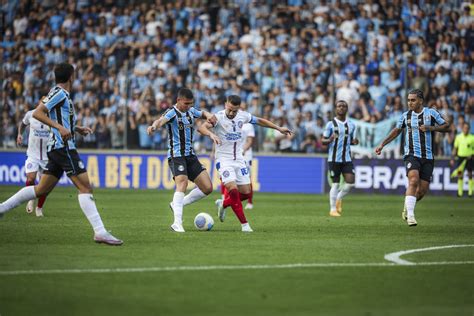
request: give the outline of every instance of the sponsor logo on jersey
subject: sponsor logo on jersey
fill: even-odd
[[[236,141],[242,138],[242,133],[240,132],[230,132],[225,134],[225,139],[229,141]]]

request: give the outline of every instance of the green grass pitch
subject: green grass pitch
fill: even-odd
[[[71,188],[56,188],[46,201],[44,219],[25,212],[23,205],[5,215],[0,222],[0,315],[413,315],[474,315],[474,247],[453,248],[407,254],[401,258],[415,263],[449,262],[437,265],[389,265],[384,254],[405,250],[450,245],[474,245],[474,199],[429,196],[418,204],[416,211],[418,226],[410,229],[400,218],[403,196],[363,195],[349,195],[344,201],[344,209],[342,218],[329,218],[327,195],[255,194],[255,209],[245,211],[255,233],[243,234],[235,216],[229,208],[225,224],[218,222],[213,201],[218,197],[217,193],[185,208],[184,214],[186,234],[177,234],[168,230],[173,218],[168,206],[173,193],[169,191],[135,190],[96,190],[95,197],[106,227],[126,243],[120,248],[94,244],[92,231],[79,207],[75,190]],[[216,222],[212,232],[198,232],[193,225],[194,215],[202,211],[210,213]],[[4,200],[19,188],[1,186],[0,200]],[[321,264],[308,267],[294,267],[293,264]],[[30,271],[12,274],[8,271]],[[120,268],[133,270],[109,271]]]

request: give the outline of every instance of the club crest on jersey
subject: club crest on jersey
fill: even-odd
[[[243,122],[242,121],[238,121],[238,124],[237,124],[239,128],[242,128],[243,124]]]
[[[230,176],[230,172],[226,170],[226,171],[223,172],[223,177],[226,178]]]

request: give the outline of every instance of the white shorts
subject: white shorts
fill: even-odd
[[[249,168],[244,160],[216,160],[216,166],[221,178],[222,182],[225,184],[232,182],[236,182],[237,185],[245,185],[251,183],[250,176]]]
[[[40,171],[41,172],[48,169],[46,169],[46,168],[48,161],[49,160],[41,160],[33,158],[28,157],[26,161],[25,162],[25,172],[28,173],[36,172]]]

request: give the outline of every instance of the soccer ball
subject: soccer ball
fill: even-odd
[[[197,214],[194,220],[194,224],[195,226],[198,230],[207,231],[211,230],[214,224],[214,221],[212,217],[207,213],[202,212],[202,213]]]

